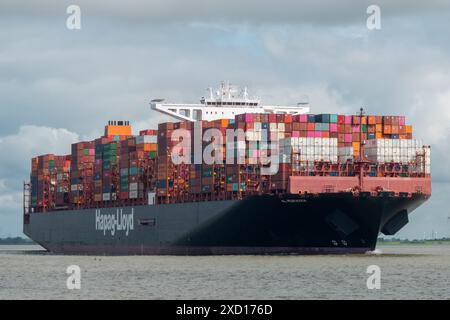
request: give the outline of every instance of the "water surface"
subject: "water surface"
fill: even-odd
[[[44,252],[37,246],[0,246],[0,299],[450,299],[450,245],[400,245],[390,246],[382,245],[375,253],[362,255],[277,256],[215,256],[195,257],[173,256],[143,256],[120,257],[55,255]],[[365,271],[369,265],[378,265],[381,270],[381,290],[369,290],[366,285],[368,275]],[[68,290],[66,268],[71,265],[78,265],[81,270],[81,290]]]

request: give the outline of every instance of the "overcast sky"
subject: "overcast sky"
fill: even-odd
[[[294,104],[307,94],[313,113],[355,113],[362,105],[372,114],[406,115],[408,123],[414,126],[415,136],[432,145],[433,197],[410,217],[411,222],[398,235],[402,237],[421,238],[435,230],[440,237],[449,233],[449,217],[450,171],[446,163],[450,149],[450,1],[290,1],[187,0],[113,1],[33,1],[1,0],[0,8],[0,236],[21,235],[22,184],[29,176],[31,156],[42,153],[70,153],[70,142],[98,137],[108,120],[130,120],[138,129],[155,127],[159,121],[168,119],[149,110],[148,102],[151,98],[162,97],[172,102],[197,102],[208,86],[215,86],[222,80],[248,86],[251,94],[258,96],[267,104]],[[72,3],[81,7],[81,30],[66,29],[66,9]],[[381,9],[381,30],[367,30],[367,6],[377,4]]]

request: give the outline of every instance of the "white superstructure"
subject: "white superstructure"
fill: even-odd
[[[256,98],[250,98],[246,87],[241,91],[237,87],[222,82],[220,88],[214,92],[212,88],[208,88],[208,98],[202,97],[199,104],[163,103],[164,99],[153,99],[150,104],[152,109],[174,117],[180,120],[187,120],[191,121],[204,120],[210,121],[220,119],[234,119],[235,115],[246,113],[266,113],[289,114],[304,114],[309,112],[309,103],[305,101],[300,102],[293,106],[266,106],[262,105],[260,100]]]

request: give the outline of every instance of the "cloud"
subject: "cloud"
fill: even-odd
[[[79,140],[79,135],[62,128],[58,129],[54,128],[36,126],[32,125],[25,125],[20,127],[16,134],[0,137],[0,149],[3,155],[0,159],[0,177],[19,177],[30,168],[31,158],[37,155],[50,153],[59,154],[70,154],[71,150],[71,144]]]
[[[0,237],[8,235],[13,231],[16,235],[21,230],[20,226],[22,209],[22,193],[23,187],[22,182],[29,180],[31,165],[31,158],[37,155],[50,153],[61,154],[70,154],[72,143],[79,141],[79,135],[62,128],[54,128],[29,125],[24,125],[19,128],[18,132],[6,136],[0,137],[0,150],[2,150],[2,155],[0,158],[0,225],[4,226],[0,229]],[[11,228],[3,227],[14,222]]]

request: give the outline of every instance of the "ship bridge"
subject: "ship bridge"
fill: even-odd
[[[164,103],[165,99],[155,99],[150,102],[151,109],[171,116],[180,120],[196,121],[203,120],[211,121],[219,119],[234,119],[236,115],[247,113],[263,113],[290,114],[294,115],[299,114],[304,114],[310,112],[309,103],[305,100],[294,105],[290,106],[268,105],[263,105],[259,99],[254,97],[250,98],[246,86],[240,91],[238,87],[222,82],[220,87],[215,91],[211,88],[207,88],[208,96],[200,98],[200,103],[196,104],[168,103]]]

